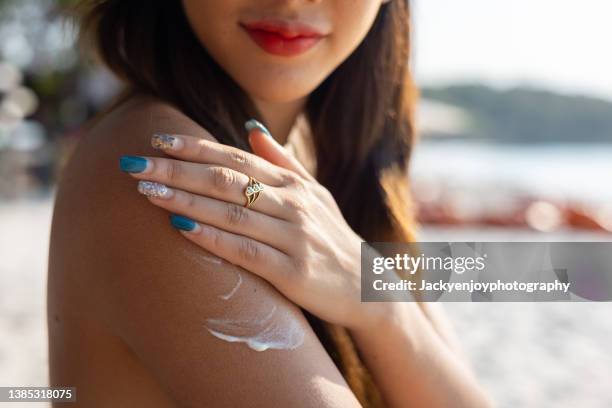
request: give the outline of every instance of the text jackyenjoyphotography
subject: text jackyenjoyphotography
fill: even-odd
[[[612,242],[422,242],[418,243],[364,242],[362,246],[362,290],[362,301],[420,301],[463,302],[500,301],[504,302],[557,301],[612,301]]]

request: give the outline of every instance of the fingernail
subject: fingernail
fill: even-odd
[[[176,214],[172,214],[170,218],[171,225],[180,230],[186,231],[195,232],[199,229],[199,225],[194,221],[186,217]]]
[[[125,155],[127,156],[121,156],[120,161],[120,170],[131,173],[138,173],[143,171],[147,168],[148,160],[143,157],[137,156],[131,156]]]
[[[165,185],[160,183],[148,181],[140,180],[137,187],[138,192],[146,196],[156,197],[161,198],[170,198],[173,194],[173,190],[169,188]]]
[[[151,138],[151,144],[154,148],[164,150],[168,149],[169,150],[180,150],[183,146],[183,141],[180,137],[173,135],[162,133],[155,133]]]
[[[245,127],[248,132],[249,132],[254,129],[258,129],[260,130],[269,137],[272,138],[272,137],[268,129],[261,123],[255,119],[251,119],[246,122],[245,123]]]

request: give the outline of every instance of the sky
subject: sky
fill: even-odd
[[[569,94],[584,94],[612,100],[612,0],[413,0],[414,69],[417,81],[420,85],[430,85],[461,81],[478,81],[501,87],[525,84]]]

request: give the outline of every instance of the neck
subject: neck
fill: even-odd
[[[268,102],[253,98],[253,102],[261,113],[265,122],[264,124],[269,130],[276,141],[282,145],[286,143],[292,128],[298,115],[302,110],[306,101],[306,96],[301,99],[289,102]]]

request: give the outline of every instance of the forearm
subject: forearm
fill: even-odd
[[[453,352],[465,362],[470,363],[463,349],[443,308],[441,303],[435,302],[417,302],[421,310],[439,336]]]
[[[417,303],[396,303],[388,305],[392,309],[391,318],[385,319],[376,327],[351,332],[358,348],[389,406],[393,407],[414,406],[437,407],[489,407],[494,405],[478,383],[473,373],[463,360],[446,345],[420,309]]]

